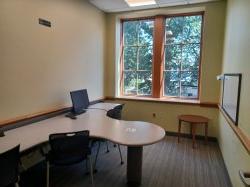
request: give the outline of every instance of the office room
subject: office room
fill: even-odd
[[[139,186],[146,187],[250,187],[250,116],[250,89],[249,85],[250,77],[250,0],[0,0],[0,171],[0,187],[14,186],[27,187],[111,187]]]

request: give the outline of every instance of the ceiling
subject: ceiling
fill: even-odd
[[[149,5],[134,7],[129,7],[125,0],[89,0],[89,2],[96,6],[98,8],[106,12],[119,12],[123,11],[140,10],[145,9],[156,8],[181,5],[191,4],[202,3],[207,2],[216,1],[218,0],[155,0],[157,4],[153,5]]]

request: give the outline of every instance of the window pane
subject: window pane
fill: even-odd
[[[151,71],[145,71],[141,72],[138,72],[138,94],[141,95],[151,95],[152,79],[152,75]]]
[[[165,73],[164,92],[165,95],[187,97],[194,98],[198,98],[198,88],[200,57],[200,51],[202,20],[202,15],[197,15],[193,16],[173,17],[166,19],[166,30],[165,65],[165,71],[172,71]],[[179,80],[175,80],[179,78]]]
[[[166,71],[165,74],[164,91],[164,95],[171,96],[179,96],[180,94],[180,72],[178,71]]]
[[[185,43],[199,43],[201,39],[201,32],[202,16],[186,16],[188,17],[184,17],[183,35],[183,39]]]
[[[139,45],[152,45],[153,43],[153,32],[154,22],[149,20],[143,20],[145,21],[140,21],[139,29],[138,33],[139,31]]]
[[[192,97],[196,98],[198,95],[198,72],[196,71],[192,72],[182,72],[181,77],[181,96],[188,97]]]
[[[139,60],[138,69],[141,70],[150,70],[151,72],[152,66],[152,46],[147,46],[143,47],[140,47],[139,50]]]
[[[123,24],[123,41],[124,39],[123,45],[124,49],[123,54],[123,62],[124,66],[123,71],[124,74],[123,79],[124,91],[123,95],[151,95],[152,83],[152,67],[153,45],[153,38],[154,20],[141,20],[139,21],[125,21]]]
[[[166,42],[167,44],[172,43],[181,43],[183,39],[182,38],[183,26],[184,18],[182,17],[174,17],[172,18],[167,18],[166,21],[166,33],[165,31],[166,37]]]
[[[124,94],[127,95],[136,95],[137,93],[136,80],[137,82],[137,76],[136,72],[132,71],[126,71],[128,72],[124,72]]]
[[[127,70],[137,70],[137,51],[138,47],[124,47],[124,69]]]
[[[181,47],[182,46],[178,45],[172,44],[174,45],[166,45],[165,50],[165,70],[178,70],[180,69],[181,55]]]
[[[200,44],[187,44],[189,45],[184,45],[182,49],[182,70],[197,71],[198,71],[199,67],[200,57]]]
[[[124,45],[137,45],[138,43],[138,23],[140,22],[136,21],[126,21],[128,22],[124,22],[123,26],[124,28],[123,32],[124,36]]]

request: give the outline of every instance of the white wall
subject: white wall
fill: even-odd
[[[238,126],[245,135],[248,136],[248,140],[250,141],[250,108],[249,101],[250,89],[249,85],[250,79],[250,62],[249,58],[250,52],[250,20],[249,22],[250,14],[250,0],[228,0],[226,26],[225,39],[224,50],[223,73],[242,73],[241,97],[240,100],[239,123]],[[231,180],[234,187],[245,187],[241,180],[238,173],[240,169],[244,171],[250,171],[250,155],[244,147],[222,114],[220,114],[219,117],[218,138],[220,146]]]
[[[87,88],[90,96],[90,100],[97,99],[104,96],[104,61],[105,25],[105,14],[91,5],[85,0],[1,0],[0,3],[0,121],[14,117],[37,112],[58,106],[71,104],[69,96],[69,91],[74,89]],[[38,24],[38,18],[43,18],[51,21],[52,27],[48,28]]]

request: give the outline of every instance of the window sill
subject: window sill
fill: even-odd
[[[117,97],[108,97],[105,99],[110,100],[116,100],[133,101],[149,102],[164,103],[173,104],[190,105],[196,105],[204,107],[218,108],[218,104],[217,103],[205,102],[200,102],[200,100],[196,99],[189,99],[171,98],[166,97],[158,98],[147,97],[135,96],[119,96]]]

